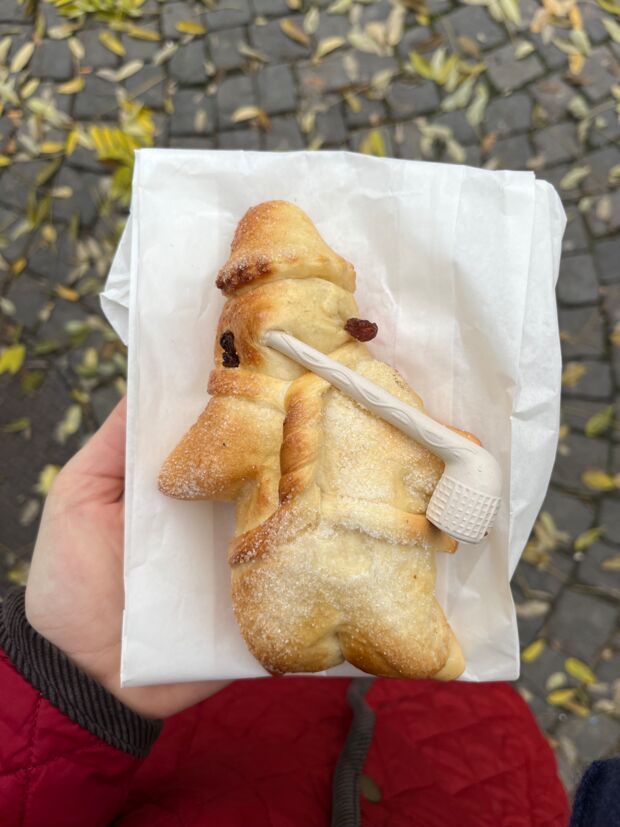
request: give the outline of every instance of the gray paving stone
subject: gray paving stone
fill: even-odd
[[[104,68],[112,68],[117,66],[119,62],[119,57],[103,46],[99,38],[99,30],[85,30],[77,33],[76,37],[80,42],[84,50],[84,57],[82,62],[84,66],[91,67],[95,69]]]
[[[453,33],[455,37],[467,37],[473,40],[481,49],[493,48],[503,42],[506,38],[506,31],[493,21],[486,10],[478,6],[470,7],[465,6],[449,14],[442,18],[439,24],[439,30],[448,34]]]
[[[194,22],[202,23],[201,17],[197,12],[196,7],[189,3],[181,2],[166,2],[162,3],[161,14],[161,21],[164,37],[170,39],[181,39],[184,35],[178,31],[176,27],[178,22],[190,20]]]
[[[139,100],[151,109],[159,109],[163,108],[164,102],[164,89],[165,75],[163,71],[160,67],[152,65],[145,65],[144,67],[125,81],[124,85],[128,92],[131,100]]]
[[[220,83],[217,92],[216,101],[220,124],[229,124],[232,115],[240,106],[255,105],[256,103],[252,81],[249,77],[243,76],[234,76],[227,78]]]
[[[519,607],[527,602],[527,598],[513,579],[511,584],[511,588],[516,609],[517,609],[517,621],[519,637],[519,641],[522,647],[528,645],[534,640],[541,636],[543,627],[548,613],[549,612],[531,617],[520,614]]]
[[[586,213],[586,221],[592,235],[598,238],[616,233],[620,228],[620,189],[602,197],[596,204],[594,209]],[[603,202],[607,205],[605,211],[604,217],[600,217],[597,213],[598,206]]]
[[[555,524],[560,531],[567,532],[572,540],[591,527],[594,519],[594,513],[591,503],[565,493],[554,490],[548,490],[541,510],[550,514]]]
[[[562,243],[562,253],[565,254],[583,251],[588,249],[589,245],[589,240],[586,233],[585,223],[581,214],[576,208],[572,208],[567,205],[565,208],[567,216],[567,224]]]
[[[50,317],[39,329],[37,337],[41,340],[55,340],[61,343],[69,342],[66,332],[66,324],[76,320],[85,322],[87,318],[87,313],[78,303],[57,299]]]
[[[579,565],[577,576],[580,582],[597,587],[615,597],[620,597],[620,571],[613,571],[602,568],[605,562],[610,560],[618,555],[618,549],[607,545],[601,542],[597,542],[586,550]]]
[[[64,283],[75,261],[75,245],[68,232],[59,232],[55,242],[50,245],[38,243],[28,252],[28,270],[49,281],[56,283]]]
[[[571,553],[567,550],[554,550],[549,553],[550,560],[546,565],[536,566],[523,562],[519,566],[516,577],[525,594],[529,590],[546,593],[551,598],[555,597],[568,580],[570,574],[574,566],[574,562]]]
[[[597,267],[599,278],[602,284],[608,284],[620,282],[620,238],[613,238],[597,241],[593,246],[593,252],[595,263]]]
[[[431,42],[434,35],[430,28],[416,25],[405,32],[400,42],[396,48],[399,55],[404,61],[408,61],[411,51],[424,51],[424,47]]]
[[[620,500],[612,497],[606,497],[603,499],[600,516],[600,524],[605,526],[605,538],[609,541],[616,544],[620,544]]]
[[[363,29],[368,23],[375,22],[386,22],[392,9],[392,5],[384,0],[376,0],[376,2],[361,6],[360,13],[359,24]]]
[[[158,18],[161,10],[161,6],[164,0],[145,0],[144,4],[140,8],[145,17],[156,15]]]
[[[565,397],[562,402],[561,411],[561,421],[563,425],[567,425],[573,432],[579,432],[584,433],[587,424],[590,419],[601,412],[609,403],[609,398],[602,401],[591,401],[580,398],[570,397]],[[601,434],[603,438],[607,434]]]
[[[596,147],[605,145],[607,143],[620,140],[620,120],[613,108],[610,108],[601,113],[595,118],[588,135],[589,142]]]
[[[218,132],[218,144],[220,149],[235,150],[239,149],[248,150],[260,150],[260,139],[258,130],[254,129],[238,129],[240,130]]]
[[[581,659],[588,663],[593,663],[600,650],[609,639],[616,625],[618,613],[617,608],[597,597],[572,590],[566,589],[557,601],[548,623],[547,632],[550,641],[558,643],[567,654]]]
[[[240,45],[248,43],[244,29],[240,27],[221,30],[208,36],[208,44],[212,61],[218,69],[228,71],[234,69],[241,68],[246,60],[239,50]]]
[[[0,177],[0,204],[12,207],[24,213],[30,192],[35,188],[35,178],[47,167],[47,162],[38,160],[23,162],[17,162],[2,170]]]
[[[582,480],[582,475],[586,470],[606,469],[609,452],[609,447],[607,442],[601,439],[589,438],[572,432],[562,443],[561,449],[558,453],[552,475],[553,482],[574,490],[578,490],[585,494],[591,493]]]
[[[90,399],[94,414],[98,424],[101,425],[107,417],[116,406],[120,398],[117,390],[114,385],[108,385],[94,390],[91,394]]]
[[[278,151],[299,150],[305,148],[305,143],[294,115],[287,115],[271,118],[271,129],[265,134],[265,148],[270,151]]]
[[[560,714],[559,710],[555,707],[548,705],[545,700],[533,694],[532,697],[528,700],[528,704],[537,721],[540,728],[545,732],[550,732],[556,724],[559,718]]]
[[[572,305],[590,303],[595,303],[598,298],[598,286],[592,256],[585,254],[570,256],[566,256],[561,260],[560,273],[557,285],[557,297],[563,304]]]
[[[306,95],[315,96],[345,88],[351,86],[351,81],[345,69],[344,58],[351,53],[338,51],[322,60],[317,66],[310,62],[298,64],[298,75],[302,93]]]
[[[73,74],[73,66],[71,56],[66,41],[57,41],[45,40],[36,48],[29,64],[29,72],[33,77],[49,79],[56,81],[68,80]]]
[[[377,100],[370,100],[361,94],[357,96],[360,107],[359,111],[355,111],[346,103],[344,107],[345,119],[348,127],[353,128],[370,125],[374,127],[387,118],[387,111],[383,101]]]
[[[388,127],[379,127],[375,129],[382,137],[388,158],[394,156],[394,144],[392,132]],[[360,146],[362,143],[368,136],[372,130],[360,130],[351,133],[351,139],[350,137],[351,146],[354,151],[360,151]]]
[[[398,64],[394,58],[356,51],[355,53],[343,53],[343,59],[348,77],[351,82],[358,84],[366,84],[370,83],[374,76],[379,72],[392,71],[395,76],[398,72]]]
[[[544,68],[539,58],[534,53],[523,59],[519,60],[515,57],[514,48],[510,43],[492,52],[486,57],[488,75],[494,86],[501,92],[508,92],[521,87],[544,74]]]
[[[436,85],[431,81],[426,81],[418,85],[414,85],[406,82],[397,80],[392,82],[386,96],[386,102],[394,117],[399,119],[422,115],[433,111],[438,107],[439,99]]]
[[[551,121],[555,121],[567,115],[569,102],[574,98],[576,93],[574,89],[564,82],[561,75],[553,74],[542,78],[536,82],[529,88],[535,100],[544,110]]]
[[[547,165],[551,165],[572,160],[579,152],[580,147],[577,139],[576,126],[570,121],[549,126],[534,133],[533,140],[537,152],[543,155]]]
[[[273,20],[262,26],[250,26],[249,33],[251,44],[274,60],[284,60],[307,57],[310,53],[310,48],[289,38],[283,31],[278,20]],[[303,29],[303,15],[290,15],[287,19],[294,23],[298,28]]]
[[[507,137],[519,132],[527,131],[531,125],[532,103],[528,95],[524,93],[518,93],[505,97],[496,97],[487,106],[484,122],[486,130],[490,132],[496,132],[499,137]]]
[[[421,135],[416,125],[412,123],[399,124],[399,132],[403,139],[398,141],[395,146],[398,157],[411,160],[419,160],[422,158],[421,147]]]
[[[21,526],[18,517],[21,510],[15,480],[19,479],[22,492],[29,494],[36,483],[39,472],[44,463],[63,465],[75,447],[74,443],[61,447],[53,438],[54,427],[62,418],[71,401],[68,390],[58,371],[52,367],[46,371],[42,385],[26,399],[19,389],[19,376],[14,377],[10,383],[4,383],[0,392],[2,421],[7,422],[24,415],[24,404],[27,403],[27,413],[34,424],[31,439],[27,441],[14,434],[0,434],[0,453],[3,463],[3,473],[0,477],[0,508],[3,518],[0,522],[0,541],[5,549],[24,549],[27,555],[32,546],[37,525]]]
[[[597,102],[603,99],[609,92],[611,85],[616,82],[620,71],[620,62],[604,45],[593,49],[586,61],[581,76],[583,84],[583,92],[590,101]]]
[[[568,58],[567,54],[555,45],[552,41],[547,43],[543,42],[540,34],[532,34],[530,31],[528,38],[535,45],[536,51],[550,70],[555,71],[566,68],[568,62]]]
[[[464,164],[475,167],[480,167],[482,162],[482,155],[480,147],[476,144],[472,144],[465,147],[466,156]],[[446,148],[445,159],[446,161],[452,163],[458,163],[454,159],[450,157]]]
[[[251,20],[251,15],[250,4],[245,0],[221,0],[213,10],[207,10],[205,15],[207,27],[210,32],[246,25]]]
[[[447,127],[452,130],[454,138],[460,143],[465,144],[477,142],[478,136],[467,120],[465,113],[461,110],[455,110],[457,111],[447,112],[433,118],[432,120],[433,124]]]
[[[252,4],[257,15],[268,17],[273,16],[279,16],[287,14],[290,10],[285,1],[286,0],[252,0]]]
[[[566,360],[578,357],[598,357],[604,354],[604,333],[600,316],[595,308],[583,308],[579,309],[560,309],[559,316],[563,356]]]
[[[603,23],[604,19],[609,19],[601,7],[595,4],[583,3],[580,7],[582,17],[585,30],[592,44],[597,45],[609,39],[609,35]]]
[[[82,146],[77,146],[71,155],[67,156],[66,163],[70,166],[80,170],[85,170],[100,174],[109,174],[109,168],[103,163],[99,161],[94,153]]]
[[[567,397],[583,397],[600,400],[607,400],[611,397],[613,389],[610,368],[607,361],[592,361],[584,360],[580,362],[586,369],[586,372],[572,388],[563,388],[563,395]]]
[[[594,760],[605,755],[615,748],[620,738],[620,722],[602,714],[596,714],[586,718],[571,717],[560,723],[555,734],[558,739],[565,738],[572,742],[577,752],[579,763],[579,772]]]
[[[179,47],[168,63],[170,75],[173,78],[183,84],[194,85],[200,84],[206,81],[205,57],[203,42],[197,39]]]
[[[427,9],[431,15],[435,16],[441,14],[450,9],[451,5],[449,0],[426,0],[425,4]]]
[[[313,36],[315,42],[318,43],[325,38],[330,37],[341,37],[347,40],[347,36],[351,29],[351,23],[346,15],[332,15],[324,11],[320,17],[318,26]],[[362,15],[366,9],[374,8],[373,6],[369,6],[362,9]]]
[[[490,157],[496,160],[499,169],[503,169],[520,170],[527,169],[527,164],[533,153],[526,135],[518,135],[498,140],[492,149]]]
[[[296,97],[294,79],[290,68],[285,65],[268,65],[256,75],[259,104],[267,113],[271,115],[294,111],[296,107]]]
[[[110,120],[116,118],[117,108],[117,102],[114,84],[94,75],[87,75],[85,79],[84,89],[75,96],[74,117],[81,120]]]
[[[216,143],[214,139],[199,135],[187,136],[180,136],[172,135],[168,141],[168,146],[172,148],[187,149],[211,149],[216,148]]]
[[[179,90],[173,98],[174,111],[170,120],[170,134],[174,136],[196,134],[206,135],[214,133],[216,122],[215,103],[213,97],[207,95],[200,90]]]
[[[598,679],[604,682],[609,682],[618,681],[620,674],[620,654],[616,654],[607,659],[601,659],[597,665],[596,670],[596,675]]]
[[[24,19],[24,11],[23,7],[18,6],[15,0],[0,0],[0,23],[10,23],[14,22],[19,23],[23,23]]]
[[[316,117],[315,128],[314,133],[323,139],[324,144],[327,146],[339,145],[347,141],[347,131],[340,103],[336,103],[323,112],[319,112]]]
[[[12,135],[15,131],[15,124],[9,117],[5,116],[0,118],[0,147],[4,147],[6,142]]]
[[[54,221],[69,221],[73,215],[78,215],[82,225],[89,226],[97,218],[100,199],[99,188],[101,180],[98,176],[85,172],[81,172],[64,165],[59,172],[54,182],[54,187],[70,187],[73,192],[70,198],[52,198],[51,216]]]
[[[574,163],[562,163],[551,166],[539,166],[545,163],[545,156],[541,153],[537,153],[535,157],[536,165],[536,174],[537,178],[549,182],[554,188],[563,198],[565,204],[573,203],[579,199],[579,189],[575,188],[570,190],[565,190],[562,186],[562,182],[565,177],[573,167]]]
[[[598,195],[606,193],[609,188],[609,182],[608,178],[609,172],[612,168],[620,164],[620,147],[610,145],[599,149],[584,156],[580,163],[587,165],[591,168],[590,174],[582,183],[581,188],[582,192],[591,195]]]
[[[155,54],[161,47],[163,43],[156,41],[150,41],[132,37],[126,34],[121,34],[121,41],[126,50],[126,55],[122,60],[139,59],[146,62],[151,61]],[[140,27],[154,32],[159,33],[159,26],[157,21],[149,21],[142,19],[140,23]]]
[[[620,326],[620,284],[615,284],[605,286],[602,291],[603,295],[603,306],[607,315],[608,321],[612,329],[618,329]]]
[[[30,276],[26,272],[22,272],[19,277],[11,281],[8,293],[8,297],[15,306],[14,320],[29,328],[36,326],[39,320],[38,314],[50,300],[50,295],[38,281]]]

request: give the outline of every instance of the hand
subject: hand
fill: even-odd
[[[29,622],[38,632],[66,653],[75,664],[97,680],[126,705],[145,716],[157,718],[167,717],[213,694],[229,682],[211,681],[128,688],[121,688],[119,681],[122,615],[124,602],[123,579],[124,481],[125,455],[126,401],[122,400],[99,430],[59,473],[47,497],[33,556],[26,592],[26,614]]]

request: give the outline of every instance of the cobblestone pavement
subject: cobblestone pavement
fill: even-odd
[[[520,0],[475,0],[475,4],[435,0],[357,2],[345,0],[215,0],[203,3],[126,0],[60,0],[19,6],[12,0],[0,0],[0,509],[0,567],[3,589],[25,579],[42,500],[56,471],[105,416],[125,389],[125,353],[100,315],[97,298],[124,221],[128,201],[133,148],[149,145],[262,149],[347,148],[373,154],[458,162],[490,168],[533,169],[560,190],[569,218],[557,296],[565,360],[562,436],[550,491],[513,583],[525,661],[519,686],[556,749],[562,775],[570,790],[587,762],[617,751],[620,739],[620,636],[617,625],[620,588],[620,449],[618,428],[620,367],[620,11],[618,0]]]

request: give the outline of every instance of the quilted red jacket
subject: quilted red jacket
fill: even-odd
[[[201,704],[159,725],[128,710],[28,627],[19,597],[0,610],[0,765],[0,824],[4,827],[95,827],[112,824],[128,827],[346,827],[566,827],[569,807],[557,775],[553,754],[521,698],[507,684],[443,684],[421,681],[297,678],[239,681]]]

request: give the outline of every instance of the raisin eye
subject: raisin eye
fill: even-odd
[[[226,331],[221,335],[219,343],[223,350],[222,359],[222,366],[228,368],[235,368],[239,366],[240,360],[235,348],[234,335],[232,331]]]
[[[362,342],[366,342],[375,338],[378,332],[378,328],[377,324],[366,320],[354,318],[349,318],[345,324],[345,330],[355,339]]]

